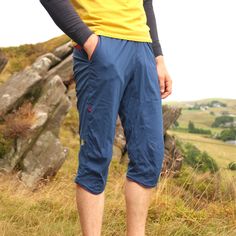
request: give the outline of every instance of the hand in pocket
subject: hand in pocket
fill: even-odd
[[[87,54],[88,58],[89,61],[91,59],[94,52],[98,44],[99,40],[99,36],[93,33],[86,41],[83,46],[83,47]]]

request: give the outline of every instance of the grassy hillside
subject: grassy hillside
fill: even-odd
[[[188,142],[192,143],[196,146],[202,151],[206,151],[217,161],[218,165],[222,168],[227,168],[227,165],[231,162],[236,161],[236,146],[222,142],[222,141],[211,139],[195,134],[186,133],[174,131],[172,131],[168,132],[174,135],[179,139],[185,142]],[[236,176],[236,171],[232,171],[228,170],[228,174],[232,174],[232,175]]]
[[[217,99],[228,104],[226,108],[211,108],[205,111],[197,110],[188,110],[187,107],[195,102],[179,102],[174,104],[184,108],[179,121],[180,130],[170,130],[170,132],[184,142],[191,142],[202,150],[206,150],[217,162],[220,167],[220,171],[214,174],[198,172],[184,163],[180,174],[178,178],[161,177],[158,188],[154,189],[148,216],[146,230],[147,236],[203,236],[232,236],[236,235],[236,177],[235,172],[226,169],[228,162],[236,160],[236,147],[198,134],[190,134],[185,131],[190,119],[198,127],[210,129],[214,132],[220,132],[222,128],[210,128],[211,124],[219,113],[225,110],[236,115],[236,100]],[[13,175],[0,175],[0,236],[77,236],[81,234],[75,200],[75,186],[73,181],[77,170],[77,157],[79,149],[79,137],[73,134],[71,127],[75,128],[78,124],[77,110],[73,107],[68,114],[61,127],[60,134],[60,140],[69,150],[69,154],[64,164],[52,181],[43,183],[37,191],[31,192]],[[106,197],[103,229],[102,236],[125,236],[125,216],[124,183],[127,166],[119,164],[118,160],[113,158],[110,166],[108,180],[105,192]],[[39,55],[43,54],[68,41],[67,37],[63,35],[43,43],[32,45],[23,45],[19,47],[11,47],[3,49],[9,60],[8,64],[0,76],[0,83],[4,81],[13,73],[22,69],[33,62]],[[206,103],[212,100],[197,101]]]
[[[220,133],[224,128],[212,128],[211,126],[214,121],[216,117],[221,116],[222,112],[227,112],[232,115],[235,115],[236,120],[236,100],[232,99],[228,99],[212,98],[213,99],[198,100],[200,101],[181,102],[169,103],[169,105],[173,105],[182,107],[182,113],[178,120],[179,125],[179,129],[173,130],[170,132],[181,140],[185,142],[189,142],[194,144],[200,149],[208,152],[217,162],[222,168],[226,168],[229,162],[236,161],[236,146],[225,143],[222,141],[211,138],[204,135],[188,133],[186,130],[188,126],[189,121],[194,122],[195,126],[199,128],[207,129],[211,130],[212,134]],[[205,104],[210,102],[216,100],[226,104],[226,107],[221,107],[217,108],[215,107],[211,107],[206,110],[189,110],[188,107],[196,103],[201,104]],[[229,171],[229,174],[235,175],[235,172]]]
[[[236,199],[233,192],[236,191],[235,180],[232,176],[226,176],[222,170],[218,173],[212,175],[208,173],[202,174],[198,173],[188,166],[184,165],[181,173],[178,178],[161,178],[158,188],[154,189],[147,221],[146,236],[157,236],[162,235],[166,236],[179,235],[179,236],[226,235],[233,236],[236,232]],[[26,236],[30,235],[45,236],[76,236],[81,234],[75,202],[75,193],[73,180],[75,176],[77,167],[77,156],[79,145],[79,138],[71,133],[70,125],[76,126],[77,113],[74,107],[67,116],[61,128],[60,134],[60,138],[64,145],[69,147],[69,155],[66,161],[54,179],[46,185],[33,192],[29,191],[19,182],[12,176],[0,176],[0,235],[13,236]],[[125,236],[125,219],[124,180],[127,166],[118,163],[118,160],[114,158],[111,163],[105,194],[106,198],[103,229],[102,236]]]
[[[27,66],[33,63],[36,58],[41,55],[45,53],[53,51],[55,48],[69,41],[70,39],[65,35],[61,35],[63,36],[56,37],[45,42],[34,44],[25,44],[20,46],[14,47],[5,47],[1,48],[1,49],[8,59],[9,60],[6,66],[0,75],[0,84],[4,82],[7,78],[15,72],[19,71],[23,69]]]

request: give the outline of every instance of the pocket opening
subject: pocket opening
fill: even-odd
[[[100,39],[101,41],[100,36],[101,35],[97,35],[98,37],[98,41],[94,50],[90,58],[90,61],[88,58],[88,61],[92,62],[94,58],[96,55],[98,49],[100,45]]]

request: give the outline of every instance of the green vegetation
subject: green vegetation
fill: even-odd
[[[224,141],[235,140],[236,140],[236,130],[235,128],[231,128],[229,129],[228,129],[221,131],[220,135],[216,138],[218,138]]]
[[[225,175],[235,176],[236,178],[236,173],[229,171],[227,171],[229,161],[230,162],[231,162],[235,161],[236,153],[236,146],[222,142],[221,140],[213,139],[197,134],[193,134],[184,132],[180,132],[176,130],[172,130],[168,132],[174,136],[178,139],[183,142],[188,142],[196,146],[201,152],[205,151],[215,160],[219,167],[224,169],[226,171]]]
[[[206,104],[210,107],[213,107],[218,106],[223,107],[227,107],[227,104],[218,100],[213,100],[208,103]]]
[[[188,131],[189,133],[204,134],[211,135],[211,130],[201,129],[200,128],[196,128],[193,122],[191,121],[189,121],[188,127]]]
[[[5,81],[15,72],[17,72],[23,69],[27,66],[32,64],[38,56],[39,56],[45,53],[51,52],[57,47],[61,45],[62,45],[70,40],[66,35],[61,35],[63,36],[56,37],[45,42],[34,44],[26,44],[15,47],[2,47],[1,49],[8,59],[8,62],[4,69],[0,75],[0,84]]]
[[[212,127],[220,127],[221,125],[225,125],[226,123],[230,123],[234,121],[234,118],[230,116],[219,116],[221,117],[216,117],[214,122],[212,123]]]
[[[182,168],[181,172],[178,178],[174,178],[173,181],[176,185],[183,188],[187,193],[192,195],[197,198],[200,198],[202,202],[214,202],[220,200],[226,201],[230,201],[233,199],[235,199],[235,195],[234,190],[231,189],[234,185],[231,181],[229,185],[225,184],[227,183],[222,179],[221,174],[221,172],[213,173],[207,172],[204,174],[199,174],[199,172],[185,164],[184,164]]]
[[[232,170],[236,170],[236,162],[230,162],[228,166],[229,169]]]
[[[215,107],[227,107],[227,104],[217,100],[213,100],[206,103],[203,103],[195,102],[193,106],[189,107],[188,106],[188,110],[196,110],[207,109]]]
[[[4,157],[10,150],[12,146],[13,141],[11,140],[13,139],[6,139],[2,133],[0,131],[0,159]]]
[[[184,157],[184,162],[185,162],[193,168],[197,170],[197,171],[204,172],[202,173],[209,171],[212,173],[218,172],[219,168],[217,164],[213,158],[209,156],[209,154],[205,151],[200,151],[197,147],[190,143],[185,143],[182,147],[182,152],[184,153],[185,159]]]

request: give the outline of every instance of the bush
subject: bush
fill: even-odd
[[[211,130],[202,129],[198,128],[197,129],[192,121],[189,121],[188,128],[189,133],[204,134],[211,135]]]
[[[227,123],[230,123],[234,121],[234,118],[230,116],[219,116],[221,117],[216,117],[214,122],[212,123],[212,127],[220,127],[218,126],[223,125]]]
[[[236,129],[232,128],[230,129],[229,129],[221,131],[221,132],[218,138],[224,141],[235,140],[236,140]]]
[[[206,172],[209,171],[212,173],[214,173],[218,171],[219,169],[218,165],[212,157],[210,157],[208,153],[204,151],[202,153],[196,146],[192,145],[194,144],[186,143],[184,147],[184,152],[185,156],[184,161],[185,162],[192,167],[202,172]]]
[[[232,170],[236,170],[236,162],[230,162],[228,165],[228,169]]]

